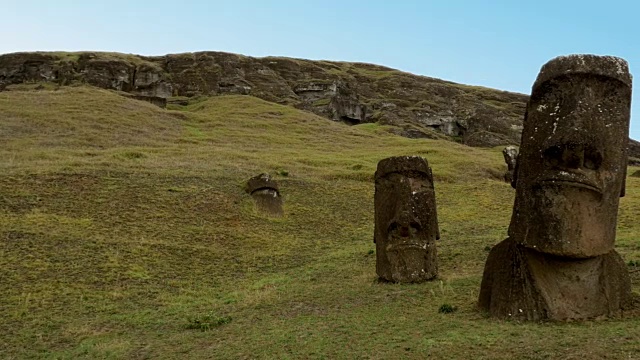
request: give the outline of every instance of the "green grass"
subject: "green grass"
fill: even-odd
[[[640,342],[638,313],[623,319],[569,323],[520,323],[488,319],[475,308],[487,248],[505,238],[513,200],[513,189],[499,180],[505,167],[499,148],[483,150],[439,140],[412,140],[391,135],[385,126],[366,124],[350,127],[293,109],[245,96],[217,97],[184,106],[179,110],[165,110],[106,91],[85,87],[63,87],[57,90],[14,90],[0,94],[0,290],[0,358],[91,359],[150,358],[184,359],[301,358],[319,359],[460,358],[584,359],[636,357]],[[419,285],[380,284],[376,281],[373,236],[373,175],[378,160],[389,156],[415,154],[425,156],[433,167],[442,239],[439,243],[439,280]],[[626,263],[639,260],[640,179],[628,177],[627,196],[621,200],[617,246]],[[286,216],[274,220],[256,212],[251,199],[243,190],[244,181],[262,172],[269,172],[280,182]],[[640,272],[632,273],[634,291],[640,290]]]

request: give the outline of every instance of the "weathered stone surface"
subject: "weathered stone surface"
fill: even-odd
[[[630,278],[625,263],[615,250],[597,257],[578,259],[552,256],[527,248],[513,239],[509,238],[494,247],[490,253],[485,266],[478,306],[494,317],[530,320],[571,320],[620,316],[624,310],[630,306],[631,300]]]
[[[167,98],[161,97],[152,96],[140,95],[125,93],[120,93],[126,97],[131,98],[137,100],[145,101],[162,108],[166,108],[167,102]]]
[[[470,146],[489,147],[519,144],[527,95],[453,83],[423,76],[419,76],[372,64],[306,60],[274,57],[258,58],[219,52],[201,52],[149,57],[117,53],[83,52],[79,53],[17,53],[0,55],[0,90],[7,85],[26,82],[49,81],[65,85],[80,82],[143,96],[166,98],[173,96],[188,97],[203,95],[241,94],[255,96],[265,100],[293,106],[333,120],[353,124],[374,122],[395,127],[394,134],[416,138],[435,133]],[[640,145],[636,142],[630,142],[630,156],[640,159]]]
[[[172,96],[173,89],[171,83],[167,81],[166,76],[162,72],[158,71],[158,67],[143,64],[137,66],[135,70],[135,75],[133,80],[134,84],[134,92],[140,95],[159,98],[168,98]]]
[[[438,271],[436,241],[440,237],[437,219],[435,195],[432,172],[425,159],[415,156],[385,158],[379,162],[375,176],[375,220],[374,241],[376,245],[376,267],[378,276],[383,280],[395,282],[420,282],[435,278]]]
[[[630,77],[625,62],[618,58],[585,56],[559,58],[544,66],[542,72],[533,89],[522,138],[515,207],[509,235],[521,239],[526,246],[560,256],[587,257],[605,254],[613,249],[619,197],[624,188],[631,98]],[[593,62],[594,74],[580,72],[586,63]],[[567,59],[573,59],[578,69],[572,69]],[[611,68],[609,77],[603,76],[605,66]],[[549,226],[540,227],[543,222]]]
[[[492,249],[485,267],[479,304],[494,317],[520,317],[531,320],[546,319],[565,320],[617,315],[631,300],[629,278],[625,265],[613,248],[615,235],[619,197],[624,195],[631,96],[630,76],[626,62],[620,58],[589,55],[575,55],[553,59],[543,67],[533,87],[527,110],[515,177],[516,197],[509,232],[509,238]]]
[[[129,92],[137,95],[156,97],[240,94],[255,96],[270,101],[297,107],[336,121],[352,124],[375,122],[396,127],[394,133],[415,137],[436,132],[459,141],[477,146],[493,146],[496,141],[501,145],[517,144],[521,132],[511,130],[521,124],[526,95],[498,91],[485,88],[461,85],[423,76],[417,76],[377,65],[326,61],[314,61],[276,57],[256,58],[220,52],[203,52],[152,57],[109,53],[89,52],[84,53],[21,53],[0,55],[0,88],[7,84],[38,81],[49,81],[64,84],[82,82],[106,88]],[[472,136],[476,131],[487,131],[498,136]],[[490,139],[491,143],[483,143],[483,139]]]
[[[430,116],[426,115],[417,119],[419,123],[432,128],[441,132],[446,135],[458,137],[464,135],[468,127],[467,121],[458,119],[452,116]]]
[[[332,120],[341,121],[350,125],[355,125],[366,122],[369,122],[366,116],[366,106],[360,104],[358,96],[354,93],[343,87],[338,87],[337,92],[330,100],[329,107]]]
[[[511,142],[507,136],[489,131],[481,130],[477,130],[464,136],[464,143],[467,145],[477,147],[493,147],[503,145]]]
[[[133,87],[134,80],[133,75],[135,70],[135,66],[129,62],[107,59],[103,59],[91,53],[79,55],[78,64],[82,69],[81,71],[85,73],[86,79],[90,80],[92,85],[124,91],[130,91]]]
[[[168,75],[159,65],[144,61],[139,57],[132,55],[100,53],[88,52],[84,53],[20,53],[0,55],[0,84],[4,85],[44,81],[66,85],[76,82],[86,83],[103,88],[127,92],[135,95],[159,98],[166,98],[172,96],[172,86],[168,79]]]
[[[434,130],[427,129],[415,127],[406,127],[404,128],[391,128],[390,132],[396,135],[414,139],[418,138],[435,139],[443,139],[444,136],[440,133]]]
[[[515,189],[515,183],[513,182],[517,159],[518,153],[518,149],[514,146],[509,146],[505,147],[502,151],[505,162],[507,166],[507,170],[505,173],[504,178],[505,182],[510,183]]]
[[[255,201],[256,207],[257,210],[274,217],[279,217],[283,215],[283,211],[282,200],[277,182],[268,175],[263,173],[248,180],[245,189],[245,191],[251,195]]]
[[[366,122],[370,122],[370,118],[367,117],[366,106],[361,104],[357,94],[352,91],[347,84],[340,81],[323,82],[319,81],[312,81],[308,83],[301,83],[293,88],[294,93],[302,100],[297,106],[304,109],[315,108],[315,111],[335,121],[343,122],[349,125],[355,125]],[[322,107],[327,106],[325,110],[317,109]]]

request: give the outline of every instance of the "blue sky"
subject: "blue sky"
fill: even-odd
[[[150,1],[26,0],[18,1],[0,0],[3,15],[0,24],[0,53],[43,50],[77,50],[112,51],[150,55],[208,50],[232,52],[253,56],[282,56],[376,63],[414,73],[462,83],[528,93],[541,65],[555,56],[573,53],[589,53],[620,56],[630,63],[631,72],[640,77],[640,23],[636,15],[640,12],[640,1],[556,1],[386,0],[321,0]],[[640,140],[640,96],[636,90],[632,112],[631,137]]]

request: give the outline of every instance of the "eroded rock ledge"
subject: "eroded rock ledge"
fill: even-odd
[[[53,82],[64,85],[78,82],[129,93],[136,98],[149,101],[161,106],[171,97],[190,97],[204,95],[245,94],[307,110],[330,119],[353,125],[372,122],[396,126],[393,132],[406,137],[448,138],[472,146],[518,145],[527,95],[459,84],[423,76],[419,76],[372,64],[309,60],[275,57],[256,58],[221,52],[201,52],[149,57],[116,53],[88,52],[69,53],[55,52],[0,54],[0,91],[8,85],[32,82]],[[640,147],[635,141],[630,145],[632,157],[640,157],[632,150]]]

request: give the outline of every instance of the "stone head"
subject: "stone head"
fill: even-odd
[[[248,180],[245,189],[245,191],[251,195],[255,201],[257,209],[271,216],[279,217],[283,215],[282,199],[280,195],[279,188],[277,182],[268,175],[263,173]]]
[[[513,181],[514,177],[514,173],[516,166],[517,162],[518,150],[515,146],[509,145],[502,150],[503,155],[505,162],[507,165],[507,171],[504,176],[505,182],[509,183],[515,187],[515,185]]]
[[[619,198],[624,195],[631,96],[631,78],[626,61],[612,56],[572,55],[553,59],[543,66],[532,88],[532,93],[527,106],[518,161],[515,173],[516,196],[509,235],[524,245],[538,251],[564,257],[583,258],[601,255],[613,250]]]
[[[269,174],[263,173],[251,178],[247,182],[245,189],[246,192],[252,195],[257,192],[269,192],[275,194],[279,197],[279,188],[277,183]]]
[[[505,162],[507,165],[509,171],[513,171],[514,170],[518,154],[518,149],[514,146],[510,145],[510,146],[505,147],[502,151]]]
[[[408,282],[435,277],[437,270],[435,240],[439,238],[434,188],[432,172],[425,159],[415,156],[386,158],[379,162],[375,176],[375,228],[374,241],[376,242],[378,275],[393,281]]]

